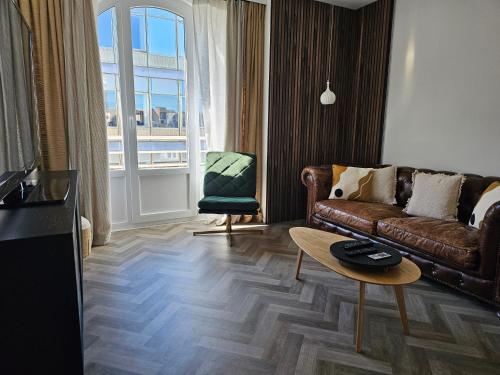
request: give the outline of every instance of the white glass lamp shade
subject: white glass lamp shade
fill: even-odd
[[[336,96],[330,89],[330,83],[331,82],[327,81],[327,87],[325,91],[322,94],[320,98],[321,103],[324,105],[329,105],[334,104],[336,100]]]

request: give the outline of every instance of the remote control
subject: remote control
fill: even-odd
[[[374,246],[372,245],[374,244],[370,241],[368,240],[365,240],[361,241],[352,241],[344,245],[344,249],[346,252],[351,251],[357,249],[365,248]]]
[[[350,256],[368,255],[380,251],[374,248],[360,248],[362,249],[356,249],[345,253],[347,256],[352,257]]]

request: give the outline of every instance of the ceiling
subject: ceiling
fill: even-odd
[[[364,6],[374,2],[378,0],[316,0],[321,2],[328,3],[334,5],[348,8],[353,9],[358,9]]]

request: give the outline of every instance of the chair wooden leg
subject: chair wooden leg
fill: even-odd
[[[195,231],[193,232],[193,236],[209,234],[223,234],[227,233],[227,230],[225,229],[221,230],[215,230],[199,231]]]
[[[233,234],[242,234],[240,235],[249,234],[257,234],[255,233],[263,234],[264,232],[264,230],[262,229],[244,228],[240,229],[232,229],[231,232]]]
[[[232,232],[232,219],[231,215],[227,215],[226,220],[226,232],[229,234],[233,233]]]

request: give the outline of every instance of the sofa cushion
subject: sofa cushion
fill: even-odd
[[[238,212],[242,214],[246,213],[250,214],[257,211],[259,208],[259,202],[255,198],[243,197],[233,197],[211,196],[206,196],[198,202],[199,208],[205,212],[209,212],[218,213],[222,211],[226,211],[232,213]]]
[[[407,218],[391,218],[380,220],[377,226],[377,232],[379,236],[384,237],[408,247],[421,251],[441,260],[445,263],[454,265],[468,269],[476,269],[479,263],[478,240],[478,230],[455,221],[447,221],[436,219],[421,217],[409,217]]]
[[[404,211],[410,215],[447,220],[457,220],[458,206],[459,199],[464,179],[464,175],[449,175],[437,173],[431,174],[416,171],[413,176],[413,180],[412,195]]]
[[[342,224],[357,230],[370,234],[376,234],[377,221],[382,219],[394,217],[406,217],[407,215],[402,212],[402,208],[385,204],[343,200],[324,200],[315,203],[314,214],[327,221],[334,223]]]

